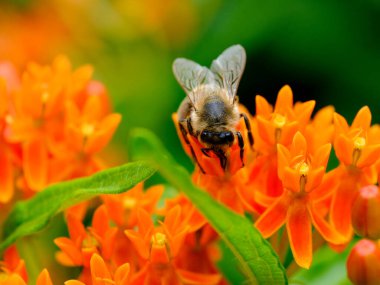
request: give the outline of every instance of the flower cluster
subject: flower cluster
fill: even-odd
[[[16,195],[23,197],[28,197],[52,183],[91,174],[105,167],[98,154],[109,142],[121,119],[119,114],[111,113],[107,91],[101,83],[91,79],[93,71],[91,66],[83,66],[73,71],[67,57],[59,56],[48,66],[43,66],[33,63],[29,64],[20,78],[11,64],[6,62],[0,63],[0,178],[0,203],[8,203]],[[15,189],[21,190],[15,194]]]
[[[217,161],[210,162],[214,157],[205,156],[200,150],[204,147],[197,138],[187,135],[197,161],[203,167],[202,171],[197,167],[193,175],[195,183],[201,186],[215,198],[239,213],[249,212],[253,216],[255,226],[265,238],[276,237],[270,240],[281,258],[285,258],[285,254],[289,245],[296,263],[301,267],[310,268],[313,251],[317,246],[313,245],[312,236],[320,236],[334,248],[341,248],[349,242],[353,236],[353,228],[351,220],[353,202],[361,187],[378,183],[380,140],[378,125],[371,126],[371,114],[368,107],[362,107],[350,126],[344,118],[335,112],[333,107],[329,106],[318,111],[313,118],[311,116],[315,105],[315,101],[293,103],[293,95],[290,86],[285,86],[279,91],[275,107],[271,106],[262,96],[256,96],[256,114],[249,117],[254,139],[253,148],[244,147],[244,168],[236,152],[240,149],[236,140],[227,154],[230,167],[225,171],[219,168]],[[328,170],[328,164],[333,148],[340,164],[335,168]],[[247,131],[242,121],[235,127],[243,134],[245,145],[249,147]],[[182,142],[185,151],[190,155],[189,145]],[[173,118],[177,126],[177,119],[175,114]]]
[[[58,262],[65,267],[81,267],[80,274],[76,273],[65,284],[71,285],[86,284],[207,284],[226,284],[216,266],[216,261],[220,256],[216,243],[217,235],[189,201],[181,195],[165,200],[164,206],[157,207],[164,190],[162,184],[145,189],[141,183],[125,193],[118,195],[104,195],[92,203],[82,204],[68,209],[64,214],[69,236],[55,237],[54,242],[58,249],[55,255]],[[52,183],[91,174],[106,167],[98,154],[108,144],[120,121],[121,115],[112,112],[104,85],[91,79],[92,69],[89,65],[73,70],[67,57],[59,56],[48,67],[31,63],[20,78],[11,64],[4,63],[0,64],[0,131],[0,181],[1,185],[0,198],[1,203],[9,205],[19,199],[28,198]],[[0,270],[0,284],[28,285],[27,266],[13,245],[4,254]],[[51,285],[55,279],[54,272],[43,269],[36,280],[36,285]],[[93,211],[89,222],[85,216]]]
[[[245,106],[239,106],[242,117],[235,128],[239,132],[244,143],[236,138],[225,154],[227,160],[223,166],[217,152],[207,151],[198,138],[179,129],[177,113],[172,116],[185,152],[197,161],[192,181],[236,213],[247,214],[264,238],[269,238],[281,261],[285,261],[289,248],[297,266],[309,268],[312,262],[313,251],[317,249],[321,240],[337,251],[348,245],[355,233],[363,238],[353,249],[347,261],[348,277],[356,284],[375,284],[379,281],[380,255],[380,227],[375,221],[380,218],[380,193],[377,186],[380,170],[380,127],[371,124],[371,114],[368,106],[360,109],[351,125],[330,106],[321,109],[312,118],[315,102],[294,103],[292,91],[289,86],[284,86],[279,92],[275,106],[271,106],[262,96],[256,96],[256,114],[251,116]],[[187,198],[180,194],[168,199],[164,194],[165,186],[157,185],[144,189],[144,184],[139,184],[124,194],[99,196],[92,204],[82,204],[67,210],[64,215],[69,234],[53,239],[57,247],[56,260],[63,266],[81,268],[76,275],[68,277],[67,285],[138,284],[204,284],[209,285],[228,284],[215,265],[221,256],[218,246],[219,236]],[[120,114],[112,113],[106,89],[101,83],[92,79],[92,66],[83,66],[74,70],[66,57],[60,55],[48,67],[30,63],[20,77],[10,63],[0,63],[0,204],[9,205],[19,199],[29,198],[52,183],[92,174],[107,167],[99,154],[110,141],[121,119]],[[12,245],[6,251],[0,264],[0,284],[27,285],[28,279],[25,263]],[[37,285],[53,285],[54,273],[43,269],[36,281]],[[335,167],[331,165],[332,149],[340,163]]]

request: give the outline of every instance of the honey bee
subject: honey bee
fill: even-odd
[[[248,137],[250,145],[253,146],[253,137],[251,131],[250,123],[246,114],[239,112],[238,105],[237,89],[245,67],[246,55],[244,48],[239,45],[235,45],[228,48],[216,59],[212,63],[210,69],[206,67],[201,66],[195,62],[184,58],[177,58],[173,64],[173,72],[178,82],[184,90],[187,95],[180,105],[177,112],[179,120],[179,127],[182,133],[184,140],[189,146],[193,157],[202,172],[205,172],[199,163],[191,146],[187,137],[188,133],[196,138],[206,147],[200,149],[207,157],[212,151],[219,159],[222,169],[226,170],[227,160],[226,152],[234,142],[236,138],[240,148],[240,157],[243,164],[244,146],[244,141],[240,132],[236,131],[236,127],[241,117],[243,117],[247,130]]]

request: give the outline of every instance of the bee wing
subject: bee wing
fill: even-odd
[[[173,71],[175,76],[177,80],[188,96],[193,106],[195,106],[198,100],[198,97],[204,93],[198,92],[193,92],[196,88],[202,85],[213,84],[215,85],[214,75],[208,68],[201,66],[193,61],[183,58],[179,58],[174,61],[173,66]]]
[[[240,45],[234,45],[225,50],[216,60],[214,60],[211,66],[211,70],[215,75],[215,80],[221,88],[226,89],[230,102],[233,103],[241,77],[245,67],[246,59],[246,54],[244,48]]]

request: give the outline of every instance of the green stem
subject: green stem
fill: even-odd
[[[26,269],[28,274],[28,284],[35,284],[38,277],[43,268],[43,249],[38,242],[34,236],[27,236],[20,239],[16,242],[16,246],[21,257],[25,262]]]

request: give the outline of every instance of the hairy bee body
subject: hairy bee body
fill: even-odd
[[[222,135],[231,132],[235,132],[235,128],[240,118],[239,111],[236,102],[232,105],[224,99],[225,95],[220,95],[219,92],[225,92],[222,90],[218,90],[214,91],[208,90],[207,86],[200,86],[200,92],[205,92],[205,96],[203,94],[195,109],[190,100],[186,97],[181,104],[178,110],[179,120],[183,121],[190,118],[192,131],[188,131],[198,138],[207,148],[222,149],[230,146],[233,141],[228,140],[229,136]]]
[[[244,141],[240,132],[236,131],[236,127],[241,117],[244,117],[245,122],[249,132],[249,139],[252,146],[253,141],[247,116],[239,112],[236,91],[244,69],[245,63],[245,51],[241,46],[237,45],[225,50],[212,64],[211,69],[209,69],[189,60],[180,58],[173,63],[173,69],[175,76],[187,95],[180,105],[177,113],[179,118],[179,126],[187,144],[189,142],[186,138],[187,133],[195,137],[205,146],[202,151],[206,156],[211,151],[219,157],[222,168],[225,169],[227,162],[226,150],[234,143],[236,137],[241,149],[241,159],[243,160]],[[193,149],[192,151],[193,157],[197,161]]]

